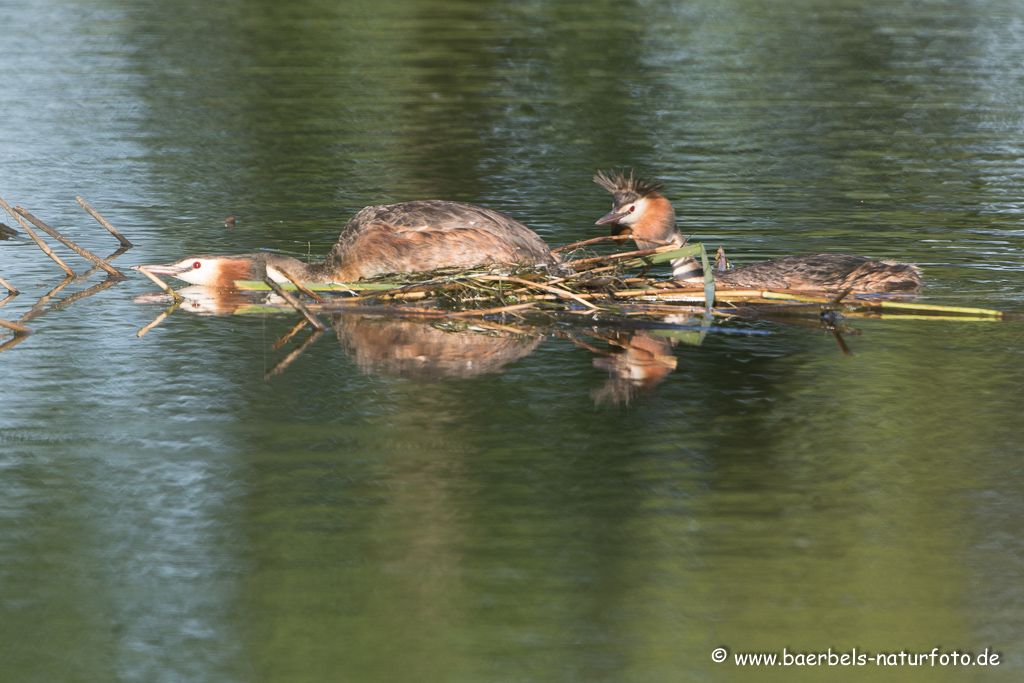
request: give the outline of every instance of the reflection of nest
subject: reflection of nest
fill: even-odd
[[[353,359],[361,371],[369,374],[418,379],[465,378],[500,372],[502,367],[531,353],[543,340],[544,336],[519,335],[502,332],[473,332],[465,328],[442,328],[430,323],[401,319],[344,314],[332,316],[332,324],[344,349]]]

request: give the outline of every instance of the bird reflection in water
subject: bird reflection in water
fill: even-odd
[[[545,335],[483,323],[446,323],[354,314],[337,314],[332,316],[332,325],[344,349],[362,372],[374,375],[426,380],[453,378],[466,378],[501,372],[504,366],[531,354],[544,341]]]
[[[624,403],[628,405],[638,395],[655,387],[670,373],[676,369],[677,361],[672,352],[676,340],[641,331],[629,333],[612,332],[605,336],[608,346],[608,352],[593,359],[594,367],[609,372],[609,378],[604,385],[591,391],[590,395],[596,405],[603,405]]]
[[[606,342],[608,347],[602,349],[561,332],[559,336],[570,339],[577,345],[590,351],[596,356],[592,361],[594,367],[608,372],[609,378],[604,385],[591,391],[590,395],[597,406],[624,403],[628,405],[635,399],[660,384],[666,376],[677,368],[677,360],[672,351],[679,342],[700,346],[706,333],[707,322],[702,322],[689,315],[668,315],[660,321],[665,327],[656,331],[639,330],[625,331],[620,329],[599,331],[587,331],[588,335]]]
[[[274,294],[259,301],[253,298],[253,293],[232,289],[216,289],[198,285],[193,285],[175,290],[182,299],[178,307],[183,310],[200,315],[215,315],[256,314],[255,309],[261,301],[273,301]],[[170,296],[160,293],[151,293],[138,296],[134,299],[134,303],[166,303],[172,300]],[[284,302],[278,299],[278,305]]]
[[[330,316],[332,326],[343,348],[363,373],[382,376],[427,380],[470,377],[501,372],[504,366],[531,354],[547,336],[541,332],[483,321],[421,320],[385,315],[356,312],[354,306],[351,312],[335,313]],[[266,295],[228,289],[223,290],[200,286],[191,286],[176,291],[183,298],[179,309],[202,315],[280,315],[280,306],[285,303],[274,294]],[[136,298],[136,303],[168,302],[170,297],[162,294],[148,294]],[[297,329],[274,344],[275,349],[283,345]],[[268,374],[279,372],[283,367]]]
[[[415,319],[359,310],[354,306],[347,311],[330,314],[330,321],[342,347],[361,372],[377,376],[422,380],[474,377],[502,372],[506,366],[531,354],[552,331],[546,329],[480,320]],[[604,349],[587,343],[561,329],[554,335],[570,340],[594,354],[593,366],[609,373],[608,380],[589,394],[596,405],[628,404],[660,384],[678,366],[672,350],[680,342],[699,345],[706,332],[692,329],[696,319],[682,315],[671,315],[662,322],[676,329],[624,331],[620,329],[590,330],[585,333],[606,343]],[[202,315],[279,315],[280,309],[273,306],[277,295],[194,286],[176,290],[183,298],[179,309]],[[136,303],[151,303],[170,300],[165,294],[148,294],[136,298]],[[268,377],[283,370],[298,355],[295,351],[268,373]],[[302,321],[272,347],[278,349],[306,324]],[[316,333],[299,346],[303,350],[320,335]]]

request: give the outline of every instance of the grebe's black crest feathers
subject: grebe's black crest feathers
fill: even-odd
[[[633,201],[657,192],[663,188],[663,183],[650,181],[635,176],[632,169],[628,177],[621,171],[606,173],[600,170],[594,177],[594,182],[614,195],[617,203]]]

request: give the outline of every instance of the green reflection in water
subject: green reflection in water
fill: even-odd
[[[128,303],[130,286],[42,321],[53,326],[0,358],[0,385],[19,389],[0,409],[5,525],[1,678],[15,680],[774,680],[852,678],[849,671],[744,670],[710,662],[713,647],[747,650],[998,648],[1007,664],[997,671],[865,670],[870,680],[1017,680],[1020,669],[1021,363],[1018,325],[865,322],[849,359],[814,332],[777,326],[768,340],[710,336],[701,347],[678,347],[678,370],[628,407],[594,407],[589,395],[607,379],[584,353],[554,338],[494,375],[443,382],[409,381],[367,374],[329,336],[271,382],[269,345],[291,322],[175,316],[140,342],[133,335],[154,312]],[[1012,3],[756,2],[708,3],[387,2],[360,4],[305,2],[46,3],[46,13],[12,2],[14,25],[37,15],[40,52],[5,50],[2,71],[27,80],[12,92],[1,184],[31,196],[26,205],[57,206],[82,184],[99,194],[142,244],[136,263],[192,251],[244,252],[262,246],[323,253],[350,214],[365,204],[433,196],[477,202],[517,215],[554,243],[592,236],[609,198],[588,180],[597,168],[629,165],[665,179],[688,230],[741,260],[828,248],[921,262],[934,299],[1019,309],[1021,9]],[[33,266],[4,243],[3,275],[17,281],[47,281],[50,266]]]

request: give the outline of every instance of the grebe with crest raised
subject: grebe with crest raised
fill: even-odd
[[[384,274],[428,271],[443,267],[470,267],[497,263],[554,265],[560,260],[536,233],[504,213],[477,206],[442,200],[421,200],[388,205],[366,207],[353,216],[342,231],[337,242],[323,261],[311,264],[280,254],[262,253],[227,256],[203,255],[190,257],[171,264],[138,266],[156,274],[167,275],[198,285],[229,287],[234,280],[261,280],[265,275],[278,282],[286,281],[285,273],[302,283],[351,282]]]
[[[856,293],[885,292],[916,292],[922,284],[920,269],[910,264],[873,260],[860,256],[838,253],[814,253],[778,258],[715,272],[716,283],[755,288],[811,290],[850,290]],[[606,174],[599,171],[593,181],[614,195],[612,211],[598,220],[597,225],[612,224],[612,234],[631,234],[639,249],[649,249],[667,244],[683,247],[687,243],[676,225],[676,214],[671,202],[658,193],[663,184],[635,178],[631,170],[628,177],[622,172]],[[704,281],[701,262],[692,256],[670,261],[674,279],[697,283]]]

